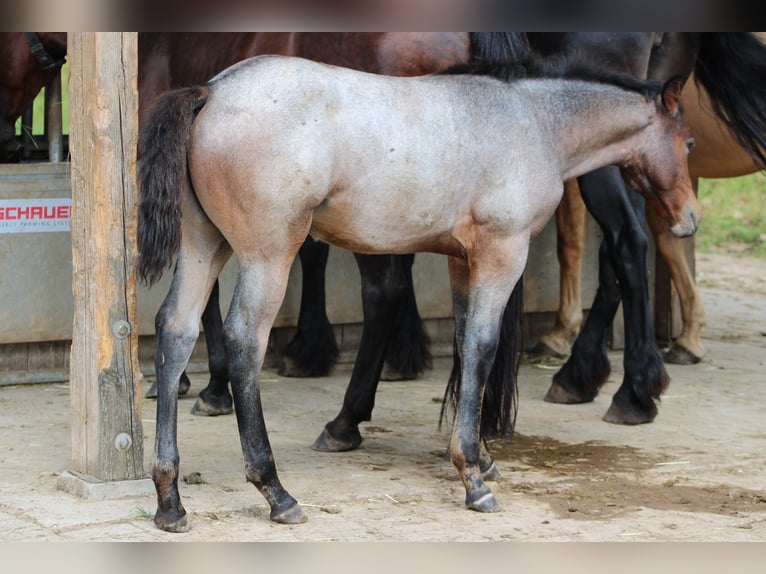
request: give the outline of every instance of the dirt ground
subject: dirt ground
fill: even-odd
[[[57,490],[58,475],[70,467],[68,386],[57,384],[0,388],[0,540],[79,541],[505,541],[765,541],[766,533],[766,262],[720,255],[699,255],[697,272],[708,320],[704,343],[709,355],[697,366],[668,366],[671,382],[654,423],[637,427],[616,426],[600,421],[621,379],[621,353],[612,352],[613,375],[593,404],[564,406],[542,402],[555,366],[524,364],[520,376],[520,401],[516,437],[489,445],[503,477],[492,485],[505,511],[488,516],[463,509],[464,491],[444,453],[447,435],[436,427],[449,361],[442,360],[418,382],[381,383],[372,422],[363,425],[364,444],[357,452],[324,455],[308,447],[340,405],[351,366],[341,364],[332,377],[291,381],[265,371],[263,385],[266,420],[282,482],[304,507],[310,519],[305,525],[287,526],[270,523],[264,499],[245,480],[234,416],[205,419],[189,415],[194,395],[207,381],[194,377],[191,397],[180,400],[179,437],[182,476],[199,473],[201,483],[180,485],[191,528],[187,534],[168,534],[155,528],[151,519],[156,506],[153,490],[144,495],[110,500],[88,500]],[[154,402],[146,400],[143,409],[147,471],[154,439]]]

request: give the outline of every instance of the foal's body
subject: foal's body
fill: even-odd
[[[466,505],[488,513],[500,507],[482,477],[479,429],[483,388],[495,354],[504,306],[525,265],[530,239],[545,225],[562,197],[563,181],[604,165],[620,164],[651,200],[661,203],[676,234],[692,234],[700,217],[685,166],[689,132],[674,112],[680,84],[666,87],[663,103],[645,85],[632,82],[630,89],[590,81],[543,78],[507,82],[484,75],[446,75],[404,79],[367,74],[293,58],[270,56],[250,59],[229,69],[205,86],[172,92],[161,99],[141,143],[140,276],[154,282],[180,246],[172,287],[157,316],[157,433],[153,474],[158,494],[157,526],[170,530],[185,530],[187,525],[177,486],[178,452],[176,443],[177,385],[197,336],[199,319],[215,280],[232,252],[239,258],[240,273],[223,330],[247,477],[269,501],[272,521],[294,523],[306,520],[296,501],[280,486],[263,419],[258,382],[271,326],[284,296],[289,268],[307,233],[335,245],[365,253],[403,253],[430,251],[448,255],[456,322],[456,341],[462,369],[462,383],[450,445],[451,458],[466,489]],[[183,234],[177,242],[181,205]]]

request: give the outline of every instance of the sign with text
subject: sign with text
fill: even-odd
[[[59,232],[70,232],[71,198],[40,198],[38,199],[14,199],[0,200],[0,233]]]

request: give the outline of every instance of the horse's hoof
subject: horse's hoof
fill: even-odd
[[[176,533],[184,533],[188,531],[189,527],[185,510],[181,509],[179,513],[179,511],[163,513],[158,509],[155,515],[154,522],[157,527],[164,531]]]
[[[554,381],[551,385],[544,398],[545,403],[546,402],[561,404],[581,404],[585,402],[591,402],[589,401],[583,400],[583,398],[568,390],[566,388]]]
[[[544,341],[540,340],[534,347],[526,352],[527,356],[532,359],[539,358],[549,357],[557,359],[566,359],[569,353],[564,353],[556,350],[552,347],[546,344]]]
[[[183,396],[187,394],[191,386],[190,380],[189,379],[185,372],[184,372],[181,377],[179,382],[178,393],[179,396]]]
[[[412,372],[408,372],[400,371],[386,364],[382,373],[379,380],[384,381],[395,381],[414,380],[418,378],[418,373]]]
[[[495,463],[496,462],[492,461],[488,468],[482,471],[482,479],[486,481],[496,481],[501,478],[501,474],[497,468]]]
[[[285,510],[280,512],[272,512],[270,515],[270,519],[274,522],[282,524],[299,524],[307,522],[308,517],[302,510],[298,504],[296,504]]]
[[[637,408],[627,409],[621,407],[613,401],[605,415],[602,418],[602,420],[613,424],[630,425],[635,425],[651,423],[657,415],[657,410],[656,406],[648,412]]]
[[[185,395],[190,389],[190,382],[188,378],[184,379],[182,376],[179,386],[178,395],[181,396]],[[157,384],[156,379],[147,391],[144,396],[145,398],[156,399],[157,397]]]
[[[480,512],[489,513],[501,512],[502,508],[493,493],[489,492],[481,496],[476,500],[472,502],[466,501],[467,508]]]
[[[662,355],[665,363],[683,365],[691,365],[699,363],[702,359],[702,358],[683,346],[676,343],[672,345],[670,349]]]
[[[228,406],[226,405],[226,401],[222,401],[222,404],[212,404],[204,400],[199,396],[191,410],[191,414],[199,416],[214,416],[227,415],[233,413],[233,406],[231,397],[228,397]]]
[[[347,438],[334,437],[328,429],[329,423],[325,427],[320,435],[311,446],[312,450],[323,452],[343,452],[353,450],[359,447],[362,442],[362,437],[358,430],[351,432]]]
[[[329,375],[332,369],[322,370],[311,369],[302,366],[295,360],[285,355],[280,362],[277,371],[278,375],[290,378],[312,378],[325,376]]]

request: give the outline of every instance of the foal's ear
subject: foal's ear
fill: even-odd
[[[679,76],[675,76],[665,83],[662,89],[662,101],[665,108],[671,114],[679,112],[679,104],[684,82],[683,78]]]

